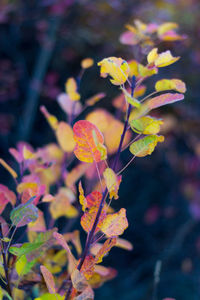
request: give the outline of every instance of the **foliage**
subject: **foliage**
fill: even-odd
[[[100,265],[113,247],[120,247],[130,251],[132,247],[131,243],[120,238],[128,226],[128,222],[125,207],[117,211],[111,207],[112,198],[119,201],[119,191],[122,178],[121,174],[136,157],[142,157],[152,154],[159,142],[164,142],[164,136],[158,134],[164,121],[156,116],[148,115],[152,110],[184,99],[185,85],[180,79],[164,79],[157,82],[154,91],[150,94],[145,95],[144,81],[157,74],[159,69],[175,63],[180,58],[173,56],[169,50],[159,53],[157,48],[153,48],[155,43],[151,35],[156,34],[161,41],[169,41],[182,40],[183,36],[176,33],[177,24],[173,23],[155,24],[145,24],[136,19],[135,26],[127,26],[128,30],[121,37],[121,43],[130,45],[151,46],[144,65],[135,60],[127,61],[118,57],[107,57],[98,62],[100,69],[100,76],[104,78],[109,77],[112,84],[120,90],[121,102],[118,108],[122,115],[121,119],[114,116],[105,110],[95,110],[89,113],[84,120],[80,119],[84,110],[92,106],[104,97],[104,93],[98,93],[86,100],[83,107],[81,100],[80,85],[84,72],[93,65],[93,59],[87,58],[81,62],[81,70],[77,78],[68,78],[65,85],[65,92],[58,96],[58,103],[65,114],[67,121],[59,121],[55,115],[48,112],[43,105],[41,111],[49,124],[58,143],[49,144],[35,150],[29,144],[22,142],[15,148],[9,149],[11,154],[19,165],[19,173],[1,159],[0,163],[11,175],[16,185],[15,193],[5,186],[1,185],[0,209],[2,213],[7,205],[11,207],[9,220],[1,219],[1,238],[2,264],[1,273],[4,286],[2,294],[8,293],[12,298],[14,286],[22,300],[34,294],[35,299],[94,299],[94,289],[116,276],[116,271],[111,268]],[[81,243],[79,231],[71,231],[67,219],[80,220],[80,225],[87,235],[85,243]],[[131,159],[123,168],[119,169],[120,153],[130,149]],[[26,237],[26,242],[21,235],[18,242],[14,240],[19,227],[23,227]],[[57,232],[61,216],[66,224],[61,234]],[[7,233],[3,229],[3,225],[8,228]],[[37,286],[37,296],[33,293]]]

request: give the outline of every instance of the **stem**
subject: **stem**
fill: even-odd
[[[8,293],[12,298],[11,287],[9,276],[8,267],[6,256],[6,254],[5,245],[3,241],[1,240],[2,253],[3,263],[4,270],[5,274],[5,276],[7,283],[6,288]],[[0,230],[1,238],[3,238],[3,232],[1,224],[0,225]]]
[[[129,162],[116,174],[119,175],[132,163],[132,162],[135,158],[137,156],[133,156]]]
[[[77,268],[80,271],[82,267],[89,250],[94,237],[95,231],[97,227],[102,210],[106,199],[108,194],[108,191],[106,187],[103,193],[101,201],[97,212],[96,217],[91,230],[88,234],[87,240],[85,246],[82,256],[78,265]],[[126,131],[127,131],[129,118],[130,116],[132,106],[129,104],[127,112],[127,115],[126,120],[124,124],[124,128],[122,133],[119,145],[115,159],[112,167],[115,172],[116,170],[117,164],[119,159],[123,143]],[[68,300],[70,296],[72,289],[72,281],[71,284],[65,297],[65,300]],[[133,96],[135,85],[135,77],[133,77],[133,81],[131,89],[131,96]]]

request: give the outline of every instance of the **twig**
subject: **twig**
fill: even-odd
[[[87,240],[85,246],[82,256],[78,265],[77,268],[80,271],[82,267],[89,250],[94,237],[95,232],[98,224],[101,213],[108,194],[108,191],[106,187],[103,193],[101,201],[97,212],[96,217],[91,230],[88,234]],[[128,124],[129,118],[131,111],[132,106],[129,104],[127,112],[127,116],[124,125],[123,133],[122,133],[118,149],[114,162],[112,167],[114,171],[116,171],[117,165],[120,155],[124,139],[126,131],[127,131]],[[68,300],[70,296],[72,289],[72,282],[65,297],[65,300]],[[133,77],[133,80],[131,90],[131,95],[133,96],[134,91],[135,87],[135,77]]]
[[[4,270],[5,274],[6,282],[7,282],[6,287],[8,293],[12,298],[11,287],[9,275],[8,266],[6,256],[5,243],[1,240],[2,253],[3,263]],[[2,226],[0,223],[0,233],[2,239],[3,237],[3,233]]]

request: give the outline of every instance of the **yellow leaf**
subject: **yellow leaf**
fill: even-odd
[[[157,68],[153,67],[154,68],[149,68],[142,65],[143,64],[138,64],[138,70],[139,74],[143,77],[148,77],[158,73],[158,72]]]
[[[184,82],[178,79],[163,79],[156,82],[155,87],[156,91],[174,90],[179,91],[177,92],[185,93],[186,91],[186,87]]]
[[[154,63],[154,62],[157,58],[158,56],[158,52],[157,54],[158,50],[157,48],[153,48],[149,53],[147,57],[147,60],[149,64]]]
[[[132,60],[128,62],[128,63],[130,70],[129,75],[130,77],[135,76],[136,78],[139,74],[138,69],[138,62],[136,60]]]
[[[58,125],[58,126],[55,133],[59,144],[62,150],[66,152],[72,152],[74,149],[76,144],[73,136],[73,131],[70,125],[69,125],[65,122],[60,122]]]
[[[13,178],[17,178],[18,176],[16,172],[2,159],[0,157],[0,164],[10,173]]]
[[[164,122],[160,119],[157,119],[150,116],[145,116],[138,119],[130,121],[130,123],[132,130],[140,134],[142,133],[145,134],[157,134],[160,130],[160,125],[164,124],[162,123]]]
[[[66,82],[65,86],[66,90],[66,92],[69,96],[72,101],[76,101],[80,100],[80,95],[77,90],[78,90],[77,84],[74,78],[69,78]]]
[[[17,187],[17,191],[19,194],[23,193],[23,191],[27,189],[31,189],[36,190],[38,187],[37,183],[33,182],[24,182],[20,183]]]
[[[158,56],[155,60],[154,62],[155,66],[160,67],[164,67],[172,64],[181,58],[179,57],[173,57],[170,51],[171,50],[166,50],[168,51],[163,52],[160,54]]]
[[[78,187],[79,191],[79,201],[82,207],[82,209],[84,212],[87,206],[87,201],[84,195],[84,191],[80,180]]]
[[[92,58],[86,58],[82,60],[81,63],[81,67],[84,69],[90,68],[92,65],[93,67],[94,61]]]
[[[112,237],[116,236],[121,235],[128,226],[128,222],[126,216],[126,210],[123,208],[121,208],[119,212],[112,214],[107,215],[103,221],[103,222],[100,229],[101,229],[102,232],[106,234],[107,237]]]
[[[126,89],[122,88],[122,90],[124,94],[126,101],[132,105],[134,107],[138,108],[142,105],[141,104],[138,100],[131,96],[132,95],[128,93]]]
[[[114,196],[114,199],[118,199],[118,192],[119,186],[121,179],[122,178],[118,178],[114,171],[110,168],[106,168],[106,169],[103,173],[103,177],[104,177],[107,188],[109,192],[110,199],[112,199]]]
[[[143,157],[147,155],[150,155],[154,150],[158,142],[162,142],[164,141],[164,137],[162,136],[152,135],[148,135],[150,136],[145,136],[145,137],[138,140],[132,143],[129,149],[132,154],[138,157]]]
[[[78,215],[78,211],[74,206],[70,204],[71,200],[71,196],[73,200],[74,198],[74,195],[71,190],[67,188],[63,188],[61,189],[60,189],[58,194],[55,196],[55,200],[50,203],[50,207],[49,209],[51,214],[54,219],[56,219],[62,216],[65,216],[69,218],[73,218],[77,216]]]
[[[31,152],[25,145],[23,148],[23,156],[25,160],[32,159],[36,158],[35,157],[35,153]]]
[[[157,30],[158,34],[158,35],[162,35],[168,31],[170,31],[170,30],[178,28],[178,24],[173,22],[168,22],[161,24],[158,28]]]
[[[45,107],[46,106],[41,106],[40,109],[41,111],[44,115],[49,124],[53,130],[56,130],[58,126],[58,121],[56,117],[55,116],[50,114]]]
[[[102,77],[106,78],[108,75],[113,79],[110,79],[111,83],[112,83],[115,85],[120,85],[126,82],[128,78],[130,70],[129,66],[127,62],[121,58],[111,57],[104,59],[98,63],[98,66],[100,66],[100,70],[101,76]]]

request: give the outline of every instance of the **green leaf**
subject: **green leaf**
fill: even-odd
[[[164,141],[164,137],[162,136],[152,135],[148,135],[150,136],[145,136],[145,137],[138,140],[132,143],[129,149],[132,154],[138,157],[143,157],[147,155],[150,155],[154,150],[158,142],[162,142]]]
[[[153,135],[156,134],[160,131],[160,125],[164,124],[162,123],[164,122],[160,119],[155,118],[150,116],[144,116],[138,119],[130,121],[130,125],[133,131],[134,131],[140,134],[142,133],[145,134],[149,134]]]
[[[53,294],[48,293],[44,294],[39,297],[34,299],[35,300],[64,300],[64,296],[62,296],[58,294]]]
[[[19,227],[24,226],[33,221],[36,221],[38,217],[38,209],[33,203],[32,205],[33,200],[34,202],[35,196],[31,198],[30,199],[27,203],[23,204],[21,204],[12,210],[10,216],[11,221],[14,226]]]
[[[39,247],[27,254],[27,258],[29,262],[30,261],[41,256],[45,251],[55,243],[55,238],[54,240],[53,234],[56,230],[57,232],[57,228],[53,228],[52,230],[47,230],[49,231],[39,233],[35,239],[34,244],[42,243],[41,244]]]
[[[37,260],[36,259],[30,262],[28,262],[26,256],[24,255],[22,255],[18,261],[17,261],[15,265],[16,271],[19,276],[21,276],[25,275],[30,272],[32,268],[35,264]]]
[[[10,240],[11,239],[7,237],[3,237],[2,239],[1,237],[1,241],[8,243]]]
[[[139,102],[136,98],[132,97],[130,93],[128,93],[126,89],[122,88],[122,90],[124,94],[126,101],[134,107],[139,108],[141,105],[140,100]]]
[[[11,247],[10,246],[9,252],[12,254],[16,256],[20,256],[25,255],[35,250],[40,247],[43,243],[44,242],[39,242],[37,243],[25,243],[21,246],[20,247],[20,248],[15,246]]]

